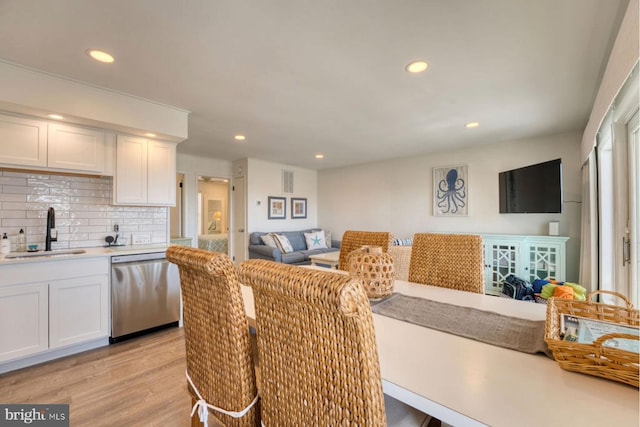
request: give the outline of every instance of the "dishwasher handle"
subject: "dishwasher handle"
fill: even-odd
[[[137,254],[114,256],[111,257],[111,263],[116,264],[136,262],[146,261],[161,260],[165,260],[166,256],[165,252],[156,252],[154,253],[149,253]]]

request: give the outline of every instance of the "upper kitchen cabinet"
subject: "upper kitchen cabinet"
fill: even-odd
[[[66,125],[27,118],[5,115],[0,115],[0,165],[7,167],[22,168],[103,175],[114,175],[114,157],[115,135],[100,130]]]
[[[112,134],[107,134],[102,131],[54,123],[50,123],[48,127],[48,167],[109,175],[113,175],[113,166],[109,159],[113,157],[113,145]]]
[[[175,206],[176,145],[175,143],[152,140],[132,136],[118,135],[116,150],[116,166],[114,182],[114,205],[122,205]]]
[[[10,165],[22,166],[47,167],[47,122],[36,120],[5,115],[0,115],[0,163]]]

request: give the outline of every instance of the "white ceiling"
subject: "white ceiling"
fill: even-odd
[[[190,110],[189,139],[179,145],[179,152],[231,160],[250,157],[315,169],[328,168],[469,146],[545,135],[585,128],[602,74],[628,0],[92,0],[0,0],[0,58],[16,63]],[[85,52],[89,48],[100,48],[115,55],[115,64],[103,65],[90,60]],[[415,59],[426,59],[431,66],[424,74],[412,75],[404,71],[405,65]],[[469,121],[480,121],[480,127],[472,130],[463,127]],[[248,136],[245,142],[235,142],[233,136],[239,133]],[[326,155],[322,161],[314,158],[316,152]]]

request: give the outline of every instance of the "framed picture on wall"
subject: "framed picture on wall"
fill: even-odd
[[[307,218],[307,198],[291,198],[291,218],[294,219],[303,218]]]
[[[458,165],[454,166],[433,168],[433,216],[468,216],[468,197],[469,193],[468,184],[468,169],[467,165]]]
[[[286,198],[282,197],[276,197],[268,196],[268,219],[286,219]]]

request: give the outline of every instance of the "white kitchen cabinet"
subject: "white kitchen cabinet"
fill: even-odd
[[[9,165],[13,165],[27,167],[47,167],[47,122],[43,121],[6,115],[0,115],[0,163]]]
[[[93,174],[108,176],[113,176],[114,172],[115,144],[115,138],[114,134],[95,129],[86,128],[57,123],[49,123],[45,121],[0,114],[0,164],[7,167],[26,168],[41,170]]]
[[[20,358],[48,350],[48,283],[33,283],[24,285],[0,287],[0,362]]]
[[[50,123],[48,127],[48,160],[47,165],[52,168],[67,169],[67,170],[94,173],[104,173],[107,156],[107,141],[105,132],[91,129],[55,123]]]
[[[176,145],[177,144],[136,137],[119,135],[117,139],[116,156],[116,171],[114,181],[114,204],[123,205],[175,206]]]
[[[176,144],[157,141],[149,141],[148,150],[148,162],[147,166],[148,180],[147,188],[148,202],[150,203],[171,206],[175,206],[176,200],[175,180],[176,174]]]
[[[79,347],[92,345],[103,340],[108,343],[109,329],[109,278],[110,266],[108,257],[92,257],[66,260],[31,261],[0,266],[0,362],[14,363],[29,356],[44,358],[48,354],[60,349],[70,354],[74,352],[74,346]],[[1,373],[4,366],[0,366]]]
[[[109,305],[109,281],[107,275],[94,276],[49,282],[49,347],[53,349],[104,337],[109,335],[108,315]]]
[[[551,279],[564,281],[566,273],[566,242],[569,237],[555,236],[522,236],[500,235],[483,235],[485,255],[485,293],[496,295],[501,293],[504,279],[511,274],[531,282],[537,279]]]

